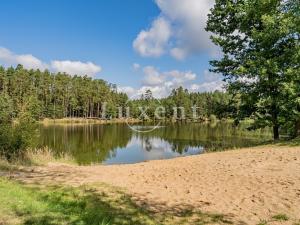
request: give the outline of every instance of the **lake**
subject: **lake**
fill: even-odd
[[[248,131],[245,124],[235,128],[232,123],[224,122],[216,123],[179,123],[165,124],[150,132],[146,133],[135,132],[125,124],[97,125],[60,125],[40,126],[40,132],[39,143],[40,147],[48,147],[53,150],[54,154],[58,157],[63,154],[70,155],[79,165],[102,164],[113,164],[134,163],[151,160],[162,159],[167,159],[176,157],[200,154],[207,152],[218,151],[229,149],[253,146],[263,143],[272,139],[271,131],[267,129],[252,131]],[[142,127],[149,128],[149,125],[136,125],[139,129]]]

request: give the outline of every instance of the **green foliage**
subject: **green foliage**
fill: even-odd
[[[187,119],[191,119],[193,115],[192,109],[193,105],[199,107],[197,114],[202,118],[208,118],[210,114],[215,114],[219,118],[231,117],[236,108],[232,102],[232,96],[218,91],[211,93],[190,93],[181,87],[173,90],[170,96],[158,100],[154,98],[151,91],[148,89],[141,99],[129,101],[126,94],[117,92],[115,85],[109,84],[102,80],[94,79],[87,76],[73,76],[63,73],[51,73],[47,70],[43,72],[36,70],[26,70],[20,64],[15,68],[10,67],[6,69],[0,66],[0,100],[2,111],[7,114],[0,117],[3,118],[11,117],[16,118],[23,113],[28,113],[36,120],[46,118],[81,117],[96,117],[115,118],[119,116],[119,107],[122,108],[121,116],[126,116],[126,107],[130,106],[130,116],[136,118],[141,115],[141,111],[138,107],[147,108],[149,119],[155,119],[155,111],[157,107],[162,106],[166,108],[165,117],[172,118],[174,114],[173,107],[183,107]],[[179,110],[178,116],[180,119],[183,113]]]
[[[209,118],[210,121],[212,122],[216,122],[217,121],[217,117],[213,114],[211,114]]]
[[[29,70],[24,69],[22,65],[18,65],[15,69],[11,67],[7,69],[0,67],[0,94],[3,96],[0,101],[10,101],[12,109],[11,116],[18,117],[21,112],[29,112],[34,119],[49,118],[76,117],[101,117],[102,107],[102,103],[107,102],[109,107],[107,118],[117,117],[117,107],[125,104],[128,98],[124,93],[117,93],[114,85],[108,84],[103,80],[93,79],[87,76],[71,76],[64,73],[50,73],[49,71]],[[5,111],[9,112],[9,108]]]
[[[130,112],[133,117],[139,117],[141,112],[138,107],[148,108],[147,110],[147,114],[150,118],[154,118],[156,108],[160,106],[164,107],[165,110],[164,115],[166,119],[172,119],[174,115],[174,107],[178,107],[177,114],[177,119],[186,119],[190,120],[193,119],[194,112],[193,111],[193,107],[197,107],[196,112],[196,116],[200,118],[197,120],[203,120],[208,117],[212,114],[216,115],[218,119],[225,118],[229,118],[235,113],[236,105],[232,98],[232,96],[227,93],[219,92],[221,91],[198,93],[191,93],[187,90],[181,87],[178,88],[173,90],[170,96],[158,100],[153,98],[151,93],[149,93],[139,100],[134,100],[129,103],[130,108]],[[146,98],[145,96],[152,96]]]
[[[300,34],[300,30],[299,1],[289,0],[285,1],[279,0],[255,0],[251,1],[245,0],[216,0],[215,6],[209,15],[207,26],[207,30],[213,33],[211,38],[214,43],[220,47],[223,53],[223,57],[219,60],[211,61],[212,69],[213,72],[222,73],[228,83],[228,88],[229,92],[240,99],[240,103],[237,113],[237,120],[249,117],[255,120],[253,129],[269,126],[273,127],[275,140],[279,138],[279,129],[285,126],[296,132],[295,124],[300,120],[300,64],[300,46],[299,42]]]
[[[11,120],[13,113],[12,101],[10,97],[6,94],[1,93],[0,96],[0,119],[1,123],[6,123],[10,121],[12,121]]]
[[[31,112],[27,111],[20,113],[18,119],[14,121],[13,118],[13,106],[12,108],[13,103],[9,96],[2,93],[0,96],[0,155],[3,156],[9,160],[13,159],[15,157],[22,155],[26,151],[28,147],[32,146],[33,142],[35,139],[36,122],[32,117]]]
[[[22,115],[14,124],[10,123],[0,123],[0,155],[4,157],[9,160],[13,160],[17,157],[23,156],[25,152],[28,148],[33,146],[36,140],[36,131],[37,125],[35,121],[31,117],[27,115]]]

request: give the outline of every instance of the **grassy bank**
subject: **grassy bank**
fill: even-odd
[[[149,216],[130,202],[126,197],[116,192],[115,197],[109,196],[102,193],[96,193],[94,189],[85,187],[78,188],[62,187],[43,187],[42,189],[35,187],[28,187],[0,177],[0,200],[1,204],[0,211],[0,224],[35,224],[39,225],[54,224],[85,224],[89,225],[128,224],[155,224]]]
[[[73,165],[77,165],[76,161],[73,157],[68,154],[64,154],[62,153],[58,155],[55,155],[52,150],[46,147],[45,148],[37,149],[30,149],[25,152],[21,156],[14,158],[9,161],[3,157],[0,157],[0,171],[13,171],[19,169],[23,167],[34,166],[45,166],[49,163],[59,163]]]

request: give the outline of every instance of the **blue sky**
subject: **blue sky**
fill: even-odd
[[[158,96],[165,96],[171,89],[181,85],[193,91],[203,91],[219,89],[221,84],[220,77],[207,71],[210,59],[218,55],[214,47],[209,43],[208,36],[204,30],[206,14],[213,0],[93,0],[56,0],[46,1],[28,0],[24,1],[12,0],[1,0],[0,5],[0,63],[5,66],[21,63],[30,68],[38,68],[73,73],[88,73],[96,78],[101,78],[117,85],[121,91],[125,91],[129,94],[149,88]]]

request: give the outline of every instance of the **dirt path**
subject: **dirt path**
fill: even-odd
[[[213,153],[196,156],[159,161],[154,161],[130,165],[102,166],[87,166],[83,167],[58,164],[50,164],[45,167],[36,167],[28,169],[13,175],[14,178],[31,183],[60,183],[78,185],[102,182],[125,188],[128,193],[132,195],[135,201],[146,206],[154,211],[161,211],[165,209],[183,209],[188,206],[208,212],[214,212],[229,215],[239,224],[257,224],[260,220],[268,219],[277,214],[286,214],[291,219],[285,223],[277,224],[293,224],[300,219],[300,147],[278,147],[266,146],[225,152]]]

